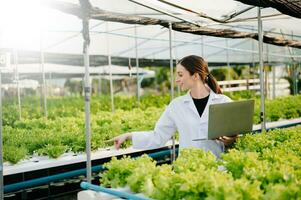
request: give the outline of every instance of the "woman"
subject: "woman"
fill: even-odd
[[[200,56],[190,55],[180,60],[176,67],[176,71],[177,75],[176,82],[182,90],[189,90],[187,94],[176,98],[169,104],[157,123],[153,131],[143,132],[134,132],[121,135],[114,138],[115,147],[118,149],[125,140],[132,139],[133,147],[140,149],[148,149],[157,148],[163,146],[174,134],[178,129],[179,135],[179,145],[180,149],[183,148],[195,147],[210,151],[218,157],[224,150],[224,148],[235,141],[235,137],[222,137],[215,140],[194,140],[197,139],[207,138],[208,132],[208,109],[210,104],[222,103],[232,101],[226,96],[221,94],[220,88],[214,77],[210,74],[207,63]]]

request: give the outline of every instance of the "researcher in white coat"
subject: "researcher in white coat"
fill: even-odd
[[[235,141],[235,137],[223,137],[212,140],[195,140],[198,139],[206,139],[208,134],[208,109],[210,104],[222,103],[231,101],[230,98],[222,94],[219,86],[214,77],[210,74],[207,62],[199,56],[192,55],[183,58],[177,63],[176,70],[177,75],[176,82],[182,90],[189,90],[186,95],[175,98],[167,107],[156,124],[153,131],[138,132],[126,133],[113,138],[115,146],[118,150],[122,143],[126,140],[132,139],[133,148],[144,149],[149,149],[158,148],[165,145],[175,133],[177,129],[179,133],[179,147],[180,149],[184,148],[195,147],[210,151],[218,157],[224,151],[225,147]]]

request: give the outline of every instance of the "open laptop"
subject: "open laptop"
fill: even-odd
[[[208,132],[208,139],[215,139],[222,136],[233,136],[239,134],[247,133],[252,131],[253,123],[254,106],[255,100],[245,100],[232,102],[227,103],[213,104],[209,106]],[[192,141],[203,140],[203,139],[196,139]]]

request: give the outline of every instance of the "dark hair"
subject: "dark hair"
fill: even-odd
[[[194,55],[191,55],[187,56],[178,61],[178,64],[180,64],[192,75],[196,73],[198,73],[200,76],[203,83],[207,83],[207,84],[215,93],[220,94],[222,93],[220,87],[217,82],[215,78],[210,74],[207,63],[202,57]]]

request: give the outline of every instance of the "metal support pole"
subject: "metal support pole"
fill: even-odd
[[[296,73],[296,65],[297,64],[293,63],[293,76],[292,74],[293,78],[293,94],[295,95],[297,94],[296,90],[297,92],[296,82],[297,84]]]
[[[265,113],[265,107],[264,82],[264,76],[263,59],[263,37],[262,26],[261,13],[261,9],[262,8],[258,7],[258,33],[259,41],[258,39],[259,50],[259,54],[260,72],[260,85],[261,99],[260,114],[261,126],[261,130],[264,131],[266,130]]]
[[[293,77],[292,75],[293,83],[293,93],[295,96],[298,92],[297,90],[298,86],[297,73],[298,73],[297,70],[297,64],[295,59],[293,59]],[[291,48],[291,53],[293,57],[294,55],[294,48]],[[292,36],[292,40],[294,40],[294,36],[293,31],[291,32]]]
[[[181,90],[179,85],[177,85],[177,96],[180,96],[181,94]],[[178,60],[176,58],[175,62],[178,63]]]
[[[272,67],[272,77],[273,75],[272,79],[273,89],[272,95],[272,99],[275,99],[276,95],[275,96],[276,87],[276,83],[275,85],[276,79],[276,71],[275,67],[276,66]]]
[[[128,61],[129,75],[129,77],[132,77],[132,68],[131,63],[131,59],[129,56]]]
[[[17,86],[17,90],[18,102],[19,120],[21,120],[22,116],[21,105],[20,88],[19,79],[18,62],[18,56],[16,48],[14,51],[14,56],[15,68],[16,72],[15,70],[16,77],[15,78]]]
[[[138,108],[140,105],[140,88],[139,73],[139,66],[138,51],[138,46],[137,31],[137,27],[136,24],[134,30],[135,34],[134,32],[135,36],[135,49],[136,65],[136,71],[137,75],[136,73],[137,81],[137,94]]]
[[[171,101],[173,100],[174,96],[174,83],[173,64],[172,47],[172,24],[173,23],[169,22],[169,42],[170,58],[170,67],[171,83]],[[176,158],[175,141],[175,135],[173,135],[172,138],[172,162],[174,162]]]
[[[228,47],[229,49],[228,40],[229,39],[225,38],[226,44],[226,55],[227,67],[228,71],[227,69],[228,73],[227,74],[228,84],[229,90],[231,87],[230,81],[231,77],[230,79],[231,76],[230,74],[230,70],[229,55],[229,51]]]
[[[53,96],[53,91],[52,82],[53,84],[52,75],[50,71],[49,73],[49,78],[48,76],[49,82],[48,80],[49,86],[49,94],[52,98]]]
[[[174,46],[173,44],[174,50],[174,55],[176,65],[178,62],[178,58],[177,47],[176,46],[178,45],[175,45],[175,42],[174,43]],[[180,96],[181,92],[180,94],[180,87],[181,86],[177,85],[177,96]],[[173,41],[177,41],[176,40],[176,31],[172,32],[174,33],[173,36],[174,36],[174,40]]]
[[[300,68],[300,62],[297,66],[297,74],[296,72],[297,78],[297,92],[299,95],[299,90],[300,90],[298,86],[299,84],[299,74],[301,73]]]
[[[102,92],[102,80],[101,75],[99,75],[98,80],[98,90],[97,90],[98,92],[98,96],[100,96]]]
[[[204,37],[202,34],[201,38],[201,42],[202,44],[201,49],[201,54],[203,59],[204,57]]]
[[[252,61],[253,75],[253,79],[256,79],[255,66],[256,68],[255,64],[254,51],[255,48],[254,45],[254,40],[251,40],[252,48]],[[254,30],[254,27],[253,28]]]
[[[295,67],[295,93],[297,96],[298,92],[298,65],[296,62]]]
[[[113,87],[112,72],[111,56],[110,53],[110,38],[108,32],[109,34],[109,22],[106,23],[107,41],[107,49],[108,59],[109,71],[110,85],[110,89],[111,105],[111,111],[114,112],[115,112],[114,99],[114,91]]]
[[[173,64],[172,49],[172,23],[169,22],[169,41],[170,57],[170,68],[171,84],[171,101],[174,97],[174,83],[173,68]]]
[[[42,83],[43,91],[42,89],[43,97],[44,111],[44,115],[46,119],[48,117],[47,106],[46,88],[45,75],[44,62],[44,58],[43,41],[43,33],[41,29],[40,45],[40,56],[41,62],[42,78]]]
[[[87,157],[86,166],[87,171],[86,172],[87,182],[91,183],[92,176],[91,167],[91,143],[90,112],[90,108],[91,88],[90,82],[89,67],[89,46],[90,42],[89,31],[89,19],[87,15],[82,19],[83,25],[83,32],[82,30],[84,42],[83,48],[85,71],[84,91],[85,107],[85,124],[86,144],[86,153]]]
[[[270,91],[269,76],[269,47],[267,43],[266,45],[266,56],[267,62],[266,60],[265,75],[265,91],[266,97],[270,98],[271,94],[270,96]]]
[[[3,200],[4,198],[4,190],[3,173],[3,147],[2,126],[2,78],[1,80],[2,76],[1,71],[0,69],[0,200]]]
[[[114,112],[115,112],[114,97],[114,90],[113,86],[112,71],[111,57],[109,54],[108,59],[109,69],[110,85],[110,89],[111,105],[111,111]]]
[[[246,90],[249,90],[249,86],[250,72],[250,65],[248,65],[247,73],[246,77],[247,75],[246,80]]]

